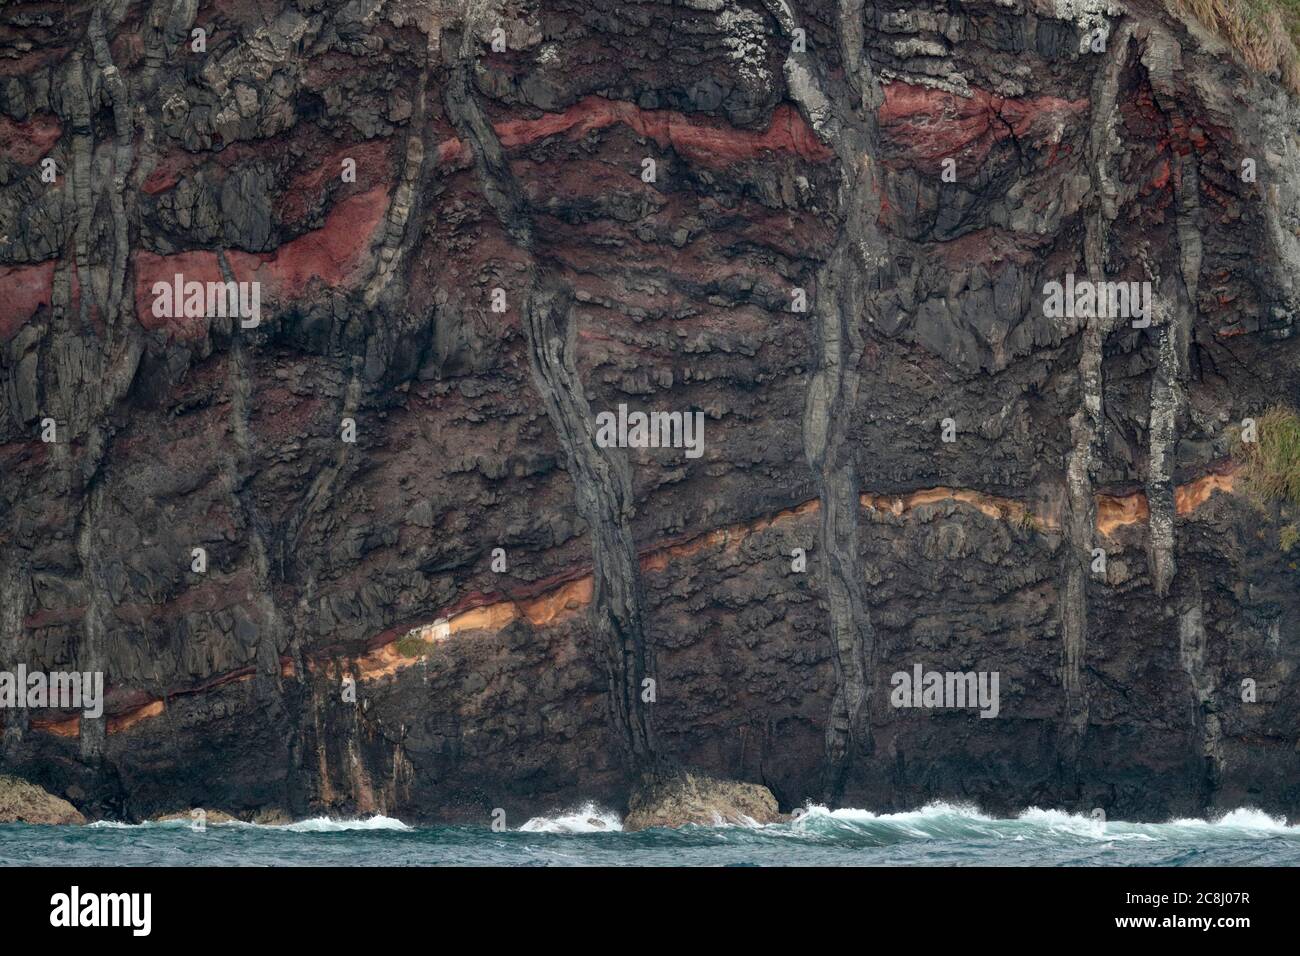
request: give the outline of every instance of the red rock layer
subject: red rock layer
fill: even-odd
[[[20,123],[0,114],[0,157],[24,165],[32,165],[45,155],[61,135],[61,127],[56,117],[42,114]]]
[[[589,95],[560,113],[548,113],[537,119],[508,120],[494,124],[502,145],[509,148],[525,145],[562,133],[575,140],[591,131],[622,123],[642,136],[653,139],[662,148],[671,148],[700,165],[715,167],[758,158],[768,152],[792,153],[810,162],[825,162],[833,156],[832,150],[819,140],[797,111],[785,104],[775,108],[769,128],[762,133],[734,128],[719,122],[693,117],[670,110],[646,110],[629,103]]]
[[[969,98],[935,89],[896,82],[885,86],[885,99],[878,116],[881,133],[892,144],[903,149],[908,158],[936,164],[946,157],[977,165],[982,162],[996,143],[1010,136],[1018,138],[1030,136],[1050,141],[1059,137],[1059,126],[1073,122],[1085,112],[1089,104],[1086,99],[1071,101],[1049,96],[1006,98],[976,88]]]
[[[28,266],[0,267],[0,290],[4,291],[0,298],[0,342],[9,341],[42,306],[49,307],[51,302],[55,262],[50,261]]]
[[[264,255],[232,251],[225,256],[236,281],[260,281],[263,310],[270,300],[286,300],[301,297],[315,280],[329,287],[346,285],[356,275],[372,238],[387,209],[387,188],[382,186],[340,201],[331,211],[322,228],[303,235]],[[192,251],[163,256],[141,251],[135,257],[137,316],[149,330],[166,329],[173,340],[202,339],[211,321],[208,317],[155,318],[152,311],[154,282],[172,282],[175,274],[181,274],[185,281],[223,282],[217,254],[209,251]]]

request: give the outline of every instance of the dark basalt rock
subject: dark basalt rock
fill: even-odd
[[[383,813],[411,822],[521,820],[561,805],[628,807],[643,774],[762,782],[785,811],[811,801],[892,811],[947,798],[1011,813],[1030,805],[1140,819],[1198,816],[1244,806],[1300,815],[1300,572],[1284,545],[1295,507],[1247,496],[1232,458],[1242,422],[1277,404],[1300,408],[1298,103],[1277,78],[1251,71],[1199,26],[1146,1],[1068,19],[1046,0],[876,6],[859,2],[535,0],[504,6],[386,2],[104,2],[0,7],[0,669],[103,671],[106,712],[1,710],[0,768],[68,795],[86,815],[141,820],[186,807],[218,807],[240,819]],[[704,413],[704,451],[596,446],[590,417],[618,408]],[[925,670],[1000,674],[998,715],[891,705],[892,674]],[[1153,323],[1047,314],[1043,288],[1066,278],[1152,282]],[[180,274],[200,282],[260,282],[260,322],[229,315],[154,315],[153,284]],[[754,799],[748,785],[708,783],[698,806]],[[1104,21],[1104,51],[1079,44]]]

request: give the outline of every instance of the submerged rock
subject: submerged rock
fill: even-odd
[[[237,822],[237,818],[223,811],[202,809],[204,825]],[[166,822],[178,820],[193,822],[196,810],[182,810],[159,815],[152,818],[154,822]]]
[[[70,802],[49,793],[39,786],[16,777],[0,775],[0,824],[17,822],[54,825],[69,824],[85,824],[85,818]]]
[[[684,774],[646,785],[632,795],[623,825],[624,831],[635,831],[655,827],[678,827],[690,824],[704,825],[764,823],[776,822],[782,819],[776,799],[769,789],[759,784],[718,779],[690,774]]]
[[[259,810],[253,817],[251,822],[261,825],[272,826],[279,826],[288,825],[294,822],[293,818],[283,810],[276,808]]]

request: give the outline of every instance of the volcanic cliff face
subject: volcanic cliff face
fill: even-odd
[[[106,712],[4,710],[3,768],[68,796],[83,812],[137,818],[193,806],[486,821],[500,807],[511,823],[583,797],[623,806],[635,781],[675,767],[768,785],[786,809],[809,799],[895,810],[938,798],[1157,818],[1246,805],[1300,813],[1300,593],[1279,507],[1252,503],[1231,453],[1237,428],[1276,402],[1299,404],[1300,112],[1276,79],[1248,71],[1220,39],[1153,2],[658,0],[106,0],[8,3],[0,16],[0,669],[103,671]],[[999,674],[999,713],[891,706],[891,675],[915,667]],[[594,440],[596,415],[619,409],[704,413],[704,449],[605,447]],[[1150,323],[1045,309],[1044,287],[1065,280],[1150,282]],[[185,281],[259,283],[260,321],[154,304],[177,274]]]

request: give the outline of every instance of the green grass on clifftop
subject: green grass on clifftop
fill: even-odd
[[[1293,507],[1300,507],[1300,413],[1278,404],[1256,418],[1257,442],[1238,442],[1237,454],[1245,463],[1245,479],[1249,492],[1263,502],[1280,501]]]
[[[1300,94],[1300,0],[1174,0],[1175,7],[1189,13],[1227,41],[1237,50],[1248,65],[1261,72],[1278,76],[1292,92]]]

